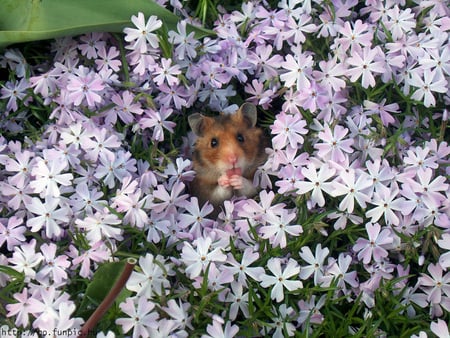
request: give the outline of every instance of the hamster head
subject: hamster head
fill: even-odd
[[[215,179],[224,173],[233,172],[245,176],[251,176],[258,165],[260,165],[262,154],[265,154],[264,145],[262,141],[262,130],[256,127],[257,113],[256,107],[249,103],[245,103],[235,113],[226,115],[221,115],[214,117],[208,117],[198,113],[189,116],[189,123],[192,130],[197,137],[194,153],[194,167],[198,175],[205,175]]]

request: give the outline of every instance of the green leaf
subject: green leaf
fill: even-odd
[[[0,5],[0,49],[14,43],[34,41],[82,34],[92,32],[122,32],[125,27],[132,27],[131,17],[141,11],[147,18],[151,15],[155,15],[165,23],[169,29],[176,30],[176,26],[179,20],[178,16],[151,0],[20,0],[1,0]],[[215,35],[213,31],[189,25],[187,30],[196,32],[197,37],[209,35]]]
[[[121,275],[126,264],[126,260],[123,261],[106,263],[100,266],[95,273],[91,282],[86,289],[84,297],[79,309],[83,317],[87,318],[90,314],[103,300],[114,285]]]

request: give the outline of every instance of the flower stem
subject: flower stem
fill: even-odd
[[[83,326],[77,338],[87,337],[92,334],[95,326],[102,317],[111,306],[114,301],[120,293],[122,289],[125,285],[132,272],[137,261],[133,258],[129,258],[127,261],[122,273],[119,278],[113,286],[108,294],[97,308],[89,318]]]

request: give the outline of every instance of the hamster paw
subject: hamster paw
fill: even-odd
[[[229,184],[234,188],[232,189],[239,190],[243,188],[244,181],[243,183],[243,177],[239,175],[232,175],[229,179]]]
[[[222,174],[224,175],[220,176],[217,182],[219,186],[226,188],[230,186],[230,179],[227,174]]]

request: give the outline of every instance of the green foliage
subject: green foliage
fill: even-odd
[[[150,0],[132,0],[128,1],[118,0],[39,0],[3,0],[0,4],[0,49],[15,43],[41,40],[67,36],[71,36],[91,32],[122,32],[124,27],[130,26],[130,17],[142,11],[146,16],[155,15],[162,20],[169,29],[175,29],[179,18],[173,13]],[[210,35],[214,32],[198,27],[190,26],[189,29],[196,32],[197,36]]]

